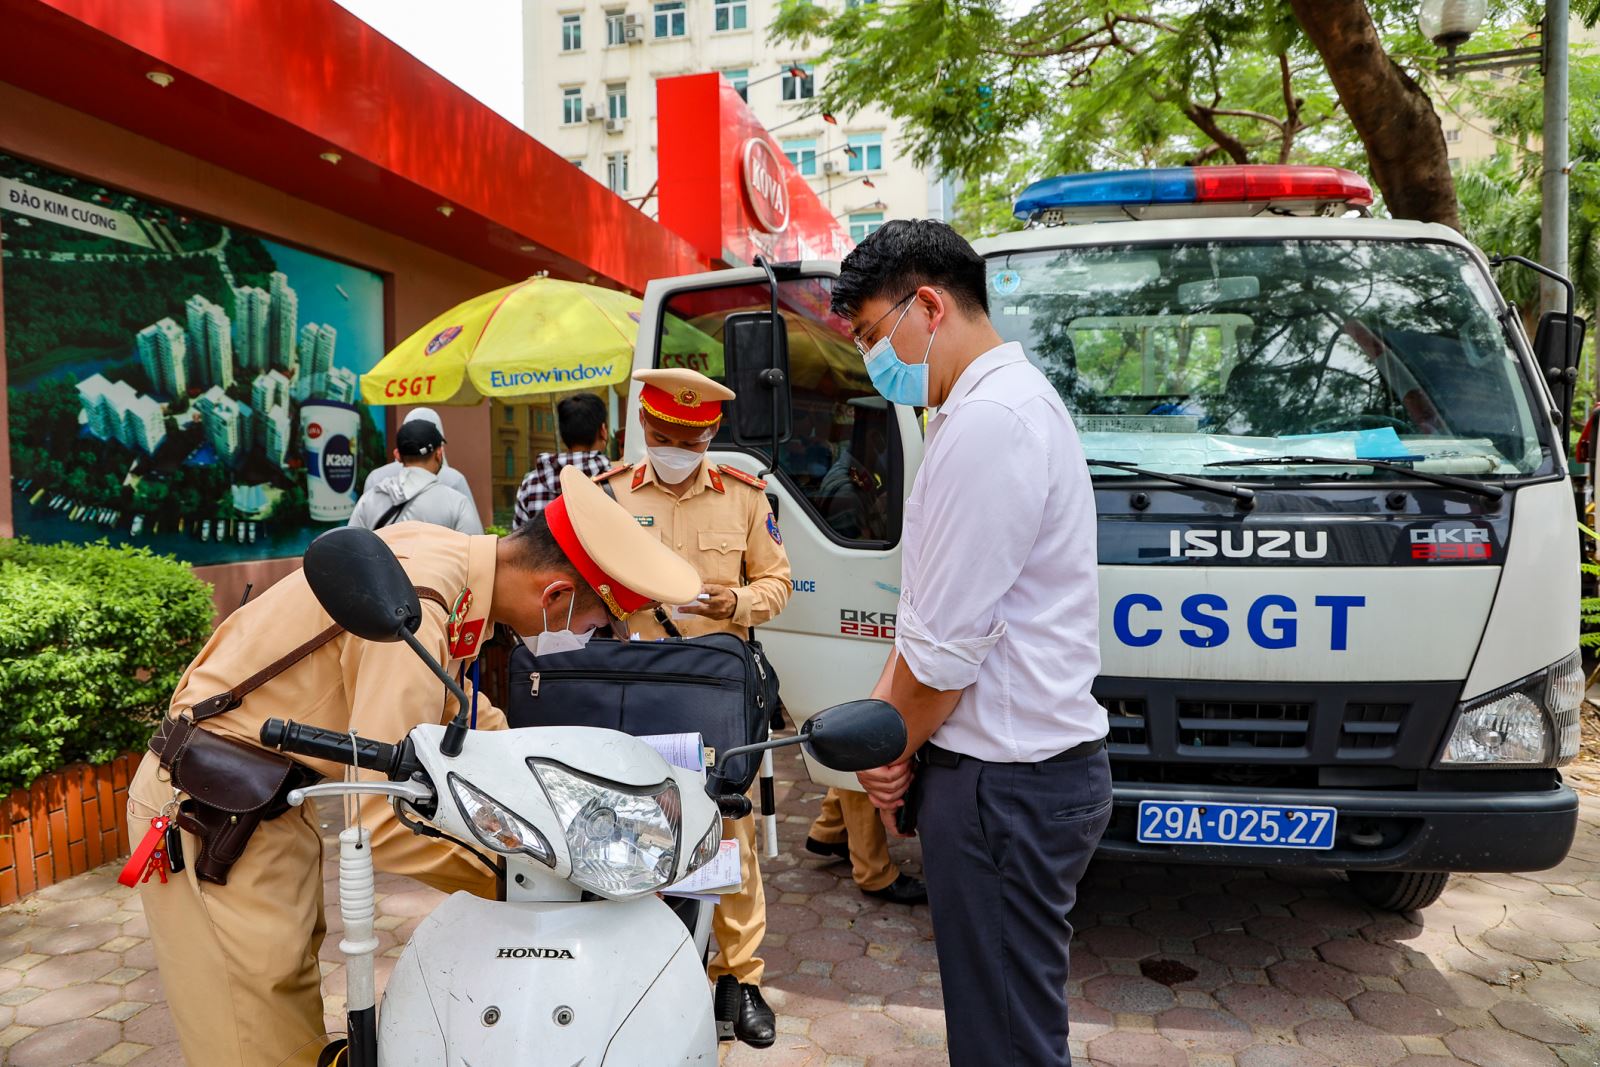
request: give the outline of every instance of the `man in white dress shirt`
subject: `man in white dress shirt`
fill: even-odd
[[[1003,343],[989,320],[985,263],[954,230],[940,222],[893,220],[846,256],[832,294],[833,310],[849,319],[874,385],[890,402],[929,408],[925,456],[905,506],[901,592],[896,643],[873,695],[889,700],[905,717],[910,741],[901,762],[859,777],[888,824],[908,804],[922,842],[953,1066],[1063,1067],[1070,1064],[1065,988],[1076,887],[1112,814],[1106,713],[1089,692],[1099,668],[1096,523],[1092,486],[1074,426],[1057,393],[1017,343]]]

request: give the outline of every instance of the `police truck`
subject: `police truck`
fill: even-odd
[[[982,241],[993,324],[1051,380],[1073,417],[1091,468],[1098,519],[1102,670],[1094,692],[1109,713],[1115,811],[1101,853],[1157,862],[1335,868],[1374,906],[1411,911],[1434,902],[1453,871],[1535,871],[1559,864],[1573,842],[1579,802],[1559,770],[1578,753],[1584,675],[1578,651],[1578,529],[1564,449],[1582,323],[1570,311],[1547,313],[1530,342],[1518,312],[1497,290],[1486,254],[1445,226],[1372,217],[1370,187],[1353,172],[1326,167],[1216,166],[1062,176],[1034,183],[1015,205],[1027,228]],[[794,571],[791,603],[761,634],[795,719],[869,692],[895,636],[903,504],[923,454],[922,412],[886,402],[873,391],[844,321],[827,310],[835,262],[759,263],[648,285],[634,367],[690,366],[726,382],[739,393],[711,457],[763,476]],[[854,788],[854,780],[810,763],[815,781]],[[628,433],[628,460],[643,459],[640,435]]]

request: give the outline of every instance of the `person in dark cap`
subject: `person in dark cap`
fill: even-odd
[[[439,477],[443,484],[461,493],[476,511],[476,504],[468,481],[458,468],[452,467],[447,458],[443,462]],[[403,465],[397,460],[373,469],[366,474],[362,492],[370,490],[378,484],[402,473]],[[424,420],[431,423],[443,432],[442,418],[432,409],[427,407],[416,407],[406,413],[402,420],[402,424],[417,420]]]
[[[421,418],[403,423],[396,435],[395,460],[402,465],[400,473],[370,486],[358,502],[348,522],[350,526],[379,529],[397,522],[414,521],[431,523],[469,534],[483,534],[482,524],[471,501],[439,479],[444,464],[445,440],[438,426]]]

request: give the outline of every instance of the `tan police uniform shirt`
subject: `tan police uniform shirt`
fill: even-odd
[[[790,566],[777,524],[763,490],[704,461],[690,486],[681,497],[660,484],[647,461],[601,476],[619,503],[665,544],[694,567],[703,582],[730,587],[735,595],[735,610],[731,619],[715,619],[688,614],[672,619],[685,638],[723,631],[748,638],[749,628],[766,622],[782,611],[791,593]],[[640,611],[628,618],[630,629],[648,639],[665,636],[652,611]]]
[[[204,729],[259,746],[261,723],[274,717],[391,743],[400,742],[415,724],[448,722],[457,707],[440,682],[404,642],[371,642],[343,633],[248,695],[239,707],[204,721]],[[463,663],[469,663],[486,638],[496,563],[496,537],[468,535],[427,523],[401,522],[376,532],[392,548],[414,585],[435,590],[454,604],[464,589],[470,592],[462,618],[456,658],[449,657],[446,610],[428,599],[421,600],[422,622],[415,636],[454,675]],[[332,624],[311,591],[302,570],[294,572],[225,619],[187,669],[173,696],[170,713],[173,717],[241,682]],[[386,799],[368,796],[362,802],[361,818],[373,834],[374,858],[379,869],[409,875],[445,891],[463,890],[494,896],[494,878],[482,864],[459,848],[414,834],[398,823]],[[505,729],[504,713],[480,698],[476,721],[479,729]],[[342,778],[346,770],[342,765],[295,757],[329,778]],[[381,778],[376,772],[363,772],[364,777]]]

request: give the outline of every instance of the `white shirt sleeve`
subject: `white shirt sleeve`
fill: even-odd
[[[1005,623],[996,620],[996,605],[1014,585],[1038,538],[1051,479],[1043,439],[1014,411],[988,400],[971,400],[940,432],[922,480],[922,546],[916,574],[906,573],[897,621],[897,648],[918,680],[931,688],[949,692],[972,685],[986,656],[1005,634]]]

